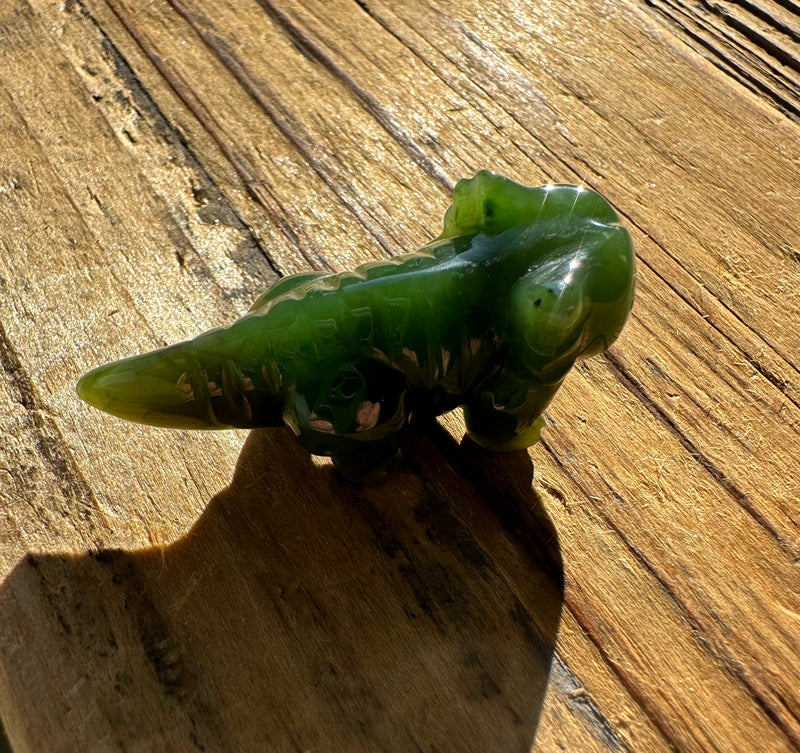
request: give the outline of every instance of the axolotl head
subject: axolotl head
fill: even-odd
[[[564,237],[556,248],[547,249],[544,256],[511,287],[506,304],[507,338],[522,364],[545,383],[553,382],[561,378],[577,360],[589,357],[606,349],[617,339],[629,315],[633,302],[635,283],[634,257],[629,235],[621,225],[587,221],[584,227]]]
[[[514,361],[542,384],[560,381],[575,361],[605,350],[619,335],[629,315],[633,303],[636,275],[635,260],[630,237],[611,205],[596,192],[578,185],[556,185],[528,188],[484,170],[471,179],[457,183],[453,204],[446,214],[443,236],[477,233],[496,239],[498,247],[506,247],[504,260],[500,262],[503,292],[497,304],[503,306],[504,336]]]

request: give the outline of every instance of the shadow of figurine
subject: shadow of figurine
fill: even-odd
[[[230,486],[214,497],[189,533],[171,546],[137,551],[105,550],[80,556],[31,554],[19,563],[0,589],[0,620],[4,626],[0,663],[13,707],[0,709],[5,719],[38,719],[35,730],[17,722],[8,728],[23,750],[317,751],[530,751],[535,735],[550,671],[563,598],[563,574],[558,541],[531,488],[532,470],[527,452],[493,455],[468,444],[457,445],[443,430],[411,427],[407,465],[380,486],[360,487],[340,480],[329,466],[318,467],[283,431],[252,430],[243,448]],[[493,557],[493,540],[509,533],[524,556],[525,572],[515,573]]]

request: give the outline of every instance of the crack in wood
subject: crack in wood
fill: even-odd
[[[349,186],[334,178],[330,164],[326,163],[322,151],[309,132],[286,107],[279,104],[281,99],[262,81],[256,82],[246,64],[229,46],[219,33],[215,32],[213,25],[196,12],[190,12],[180,0],[169,0],[171,5],[190,25],[283,135],[304,158],[310,167],[345,207],[365,228],[388,256],[393,256],[397,251],[387,240],[379,224],[373,221]]]
[[[195,194],[201,189],[206,202],[210,201],[221,207],[224,217],[218,215],[215,219],[235,227],[248,230],[248,241],[260,253],[271,269],[278,277],[282,274],[266,249],[252,232],[231,203],[225,200],[222,192],[211,175],[204,167],[179,129],[172,123],[145,89],[138,77],[124,56],[105,33],[96,20],[78,0],[74,0],[74,4],[80,7],[82,16],[90,22],[101,37],[103,52],[113,67],[116,74],[125,87],[125,92],[131,97],[140,113],[147,113],[150,121],[149,126],[172,148],[182,154],[184,160],[205,185],[200,189],[193,187]],[[194,251],[191,239],[187,238],[182,227],[181,235]]]
[[[96,526],[95,513],[99,510],[97,501],[88,483],[78,468],[55,422],[39,395],[31,379],[24,368],[1,322],[0,324],[0,367],[5,373],[16,400],[28,413],[35,427],[36,447],[39,455],[56,481],[60,492],[96,535]]]
[[[608,362],[617,376],[621,384],[661,423],[666,427],[684,447],[688,453],[714,480],[727,493],[766,531],[773,537],[776,542],[796,563],[800,563],[800,552],[787,540],[781,534],[755,505],[749,496],[735,485],[726,475],[680,428],[675,421],[649,393],[647,389],[630,371],[612,351],[608,351],[606,355]]]
[[[800,32],[778,19],[766,9],[744,0],[739,0],[735,3],[745,14],[742,18],[726,9],[724,3],[698,0],[641,0],[642,7],[654,18],[720,70],[794,120],[800,120],[800,80],[787,75],[786,68],[800,72],[800,60],[796,52],[786,49],[779,41],[782,35],[795,43],[800,39]],[[798,10],[789,2],[778,2],[792,14]],[[759,31],[756,21],[761,21],[764,31]]]
[[[450,193],[455,185],[446,174],[428,157],[427,152],[423,149],[393,120],[377,98],[361,86],[344,70],[340,67],[318,41],[314,40],[269,0],[256,0],[267,15],[283,32],[299,52],[313,62],[319,65],[346,87],[369,115],[385,130],[389,137],[398,143],[425,174]]]

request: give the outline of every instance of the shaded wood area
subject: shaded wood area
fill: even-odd
[[[586,0],[576,4],[411,0],[154,0],[8,0],[0,8],[0,715],[14,753],[41,751],[787,751],[800,749],[800,333],[800,147],[796,8],[789,2],[703,5]],[[308,269],[335,270],[413,250],[437,234],[454,182],[485,167],[525,183],[574,182],[592,186],[614,203],[632,233],[639,262],[638,297],[630,323],[611,351],[574,369],[549,411],[542,443],[524,453],[488,454],[465,440],[459,413],[412,428],[406,465],[382,486],[359,487],[340,480],[326,461],[307,457],[287,430],[217,433],[172,432],[125,424],[79,403],[74,382],[93,365],[187,338],[236,318],[278,277]]]

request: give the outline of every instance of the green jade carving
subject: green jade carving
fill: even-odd
[[[439,415],[462,405],[469,436],[480,445],[495,450],[517,450],[537,443],[544,421],[542,415],[574,362],[604,350],[617,338],[629,314],[634,297],[635,265],[630,238],[611,206],[596,192],[570,184],[527,188],[498,175],[483,171],[457,183],[441,235],[416,253],[362,265],[351,272],[332,274],[310,272],[281,279],[259,298],[246,315],[228,327],[211,330],[190,341],[102,366],[85,375],[76,387],[81,398],[97,408],[128,420],[162,427],[209,429],[289,425],[309,453],[330,456],[344,475],[355,480],[378,480],[394,463],[411,414]]]

